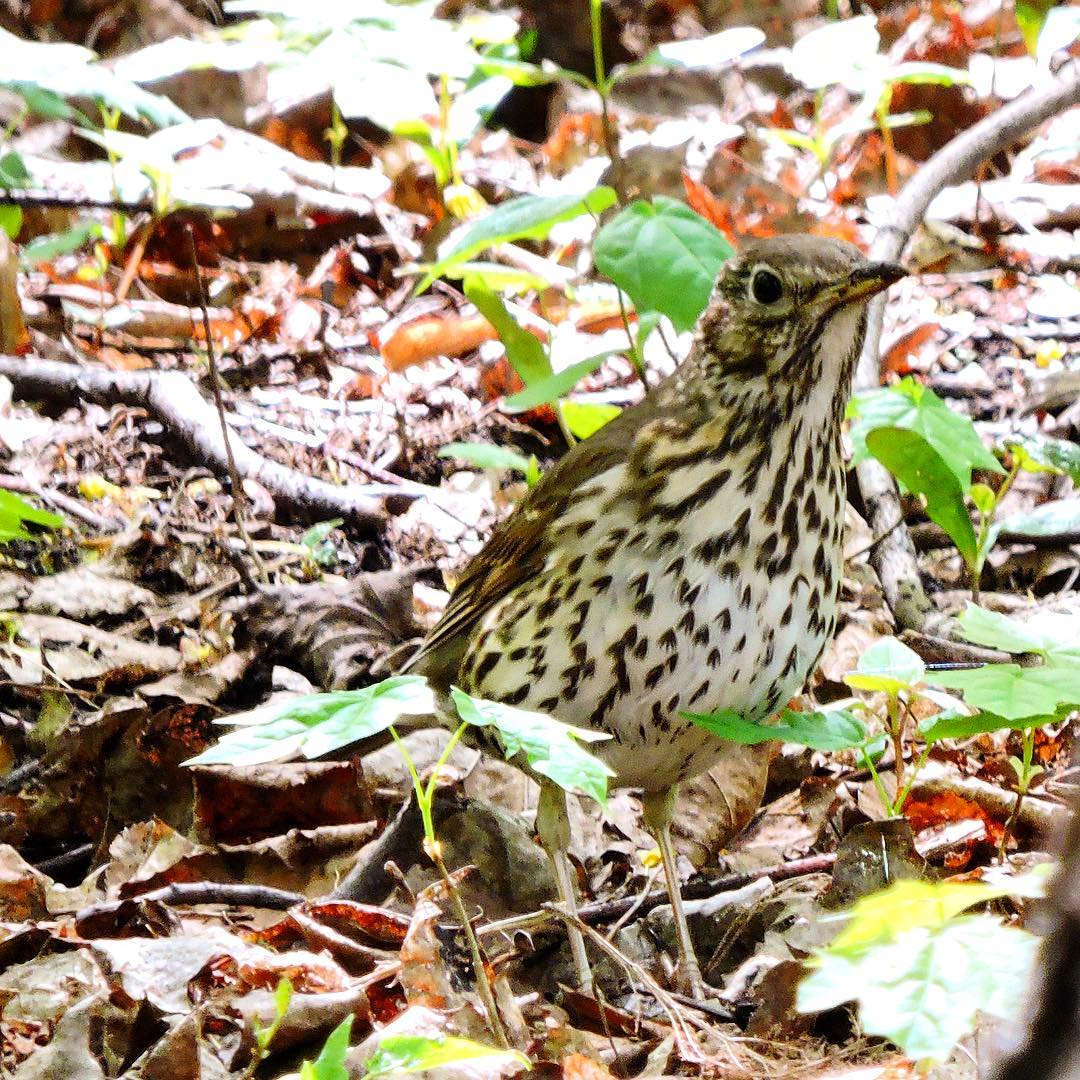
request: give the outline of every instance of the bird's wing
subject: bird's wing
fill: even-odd
[[[445,685],[454,681],[473,629],[487,611],[522,584],[543,571],[548,552],[549,527],[560,518],[574,501],[577,491],[609,469],[628,460],[636,434],[651,416],[647,401],[628,409],[583,443],[578,443],[550,470],[511,515],[496,528],[485,546],[465,568],[443,615],[407,667]]]

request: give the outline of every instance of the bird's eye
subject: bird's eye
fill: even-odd
[[[781,279],[774,273],[767,269],[758,269],[753,274],[750,282],[749,291],[753,300],[763,305],[770,305],[775,303],[783,297],[783,285]]]

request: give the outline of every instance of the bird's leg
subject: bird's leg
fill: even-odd
[[[546,780],[541,782],[536,821],[536,827],[542,843],[553,864],[559,897],[569,914],[577,916],[577,900],[573,869],[567,854],[570,836],[569,822],[565,791],[554,783]],[[583,936],[576,926],[568,924],[567,931],[581,990],[591,994],[593,989],[592,972],[586,955]]]
[[[667,888],[673,912],[679,956],[678,974],[681,981],[696,1000],[705,1000],[704,985],[683,907],[675,853],[670,831],[678,789],[676,785],[664,791],[644,793],[643,812],[644,823],[657,841],[660,851]]]

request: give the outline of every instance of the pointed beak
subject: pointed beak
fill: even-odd
[[[838,290],[839,303],[848,303],[869,298],[886,289],[897,281],[907,276],[907,272],[897,264],[877,262],[864,264],[854,271]]]

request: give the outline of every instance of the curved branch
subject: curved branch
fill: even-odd
[[[120,403],[144,408],[164,426],[167,435],[197,462],[204,463],[220,475],[228,475],[226,449],[216,412],[185,374],[175,371],[141,371],[117,372],[63,362],[0,355],[0,376],[6,376],[13,384],[15,395],[21,399],[61,401],[69,405],[76,397],[104,405]],[[239,475],[259,482],[286,507],[304,517],[327,518],[342,517],[369,534],[379,535],[387,519],[379,495],[402,493],[384,485],[333,485],[267,459],[235,437],[231,442]]]
[[[903,188],[893,206],[893,220],[879,231],[869,254],[876,261],[897,261],[937,193],[945,187],[971,175],[982,161],[997,155],[1045,120],[1080,102],[1080,63],[1071,60],[1054,81],[1043,87],[1029,91],[961,133],[927,161]],[[923,630],[932,606],[923,589],[914,548],[903,521],[895,480],[879,462],[870,458],[855,468],[871,531],[876,535],[884,534],[870,557],[882,583],[887,601],[901,629]],[[877,297],[870,305],[867,333],[856,376],[856,388],[876,387],[880,384],[879,349],[885,298]]]

